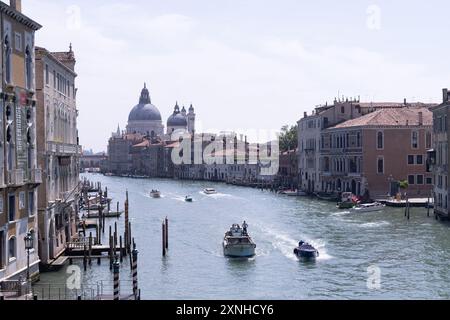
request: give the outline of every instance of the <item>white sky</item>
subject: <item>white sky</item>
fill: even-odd
[[[362,101],[408,101],[441,102],[441,88],[450,86],[449,39],[450,22],[447,1],[369,1],[235,0],[172,1],[140,0],[119,1],[109,0],[23,0],[23,12],[44,26],[37,34],[37,44],[53,51],[67,50],[71,41],[77,58],[79,126],[80,143],[87,149],[104,151],[111,132],[116,130],[118,122],[124,129],[130,109],[137,103],[143,83],[147,82],[153,103],[160,109],[164,123],[172,111],[176,100],[180,105],[194,103],[200,128],[206,131],[225,130],[275,130],[286,124],[294,124],[306,110],[310,112],[316,105],[332,101],[337,94],[353,97],[361,96]]]

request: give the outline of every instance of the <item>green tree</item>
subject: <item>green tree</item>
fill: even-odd
[[[280,147],[280,151],[282,152],[295,149],[298,145],[298,136],[297,132],[298,128],[297,125],[293,126],[290,126],[286,125],[281,128],[280,138],[279,136]]]

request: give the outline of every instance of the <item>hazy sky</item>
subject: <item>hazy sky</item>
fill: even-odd
[[[119,123],[124,129],[130,109],[138,103],[139,94],[144,82],[148,85],[153,103],[160,109],[165,123],[176,101],[183,105],[194,104],[200,128],[205,131],[254,129],[273,130],[285,124],[294,124],[306,110],[310,112],[316,105],[332,101],[337,94],[353,97],[360,96],[362,101],[408,101],[441,102],[441,88],[450,86],[450,51],[448,3],[444,1],[315,1],[290,0],[264,1],[258,0],[222,1],[206,0],[201,1],[97,0],[23,0],[23,12],[44,26],[37,34],[37,45],[56,51],[67,50],[71,41],[77,58],[79,125],[80,143],[87,149],[92,148],[96,151],[106,150],[107,140]]]

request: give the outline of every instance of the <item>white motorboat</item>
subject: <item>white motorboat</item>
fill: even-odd
[[[160,198],[161,196],[161,195],[160,191],[156,190],[153,190],[150,192],[150,196],[153,198]]]
[[[304,192],[299,190],[282,190],[284,191],[280,191],[280,195],[281,194],[289,196],[304,196],[308,195]]]
[[[251,238],[247,232],[246,226],[244,223],[245,229],[241,228],[238,224],[233,224],[229,231],[225,235],[223,242],[224,255],[228,257],[243,258],[249,258],[255,256],[256,245]]]
[[[361,204],[359,204],[353,208],[351,210],[355,212],[370,212],[383,210],[385,207],[385,205],[381,203],[377,202],[373,202],[375,203]]]
[[[204,193],[208,195],[215,194],[218,192],[213,188],[205,188],[204,191]]]

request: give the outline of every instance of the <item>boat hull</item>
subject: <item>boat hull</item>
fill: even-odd
[[[226,257],[237,258],[250,258],[254,256],[255,256],[256,247],[254,244],[242,245],[228,245],[224,244],[223,247],[224,254]]]
[[[296,248],[295,250],[294,248],[294,253],[299,259],[310,260],[315,260],[318,256],[319,255],[317,250],[306,249],[308,250],[300,249]]]

